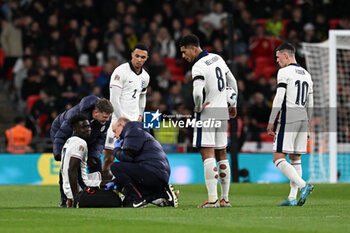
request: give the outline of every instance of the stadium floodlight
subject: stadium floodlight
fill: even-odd
[[[314,115],[311,121],[312,129],[310,148],[310,155],[309,170],[311,182],[327,182],[331,183],[342,182],[350,182],[350,81],[350,30],[329,30],[329,40],[322,43],[303,43],[303,47],[305,54],[307,70],[310,72],[314,83]]]

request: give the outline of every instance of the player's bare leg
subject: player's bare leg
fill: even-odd
[[[231,207],[231,204],[229,200],[230,179],[231,174],[229,162],[227,158],[227,154],[226,149],[216,149],[215,151],[215,155],[216,159],[218,162],[218,168],[220,180],[221,187],[221,191],[220,206],[223,207]]]
[[[114,160],[114,158],[113,151],[108,149],[105,149],[104,156],[103,164],[102,168],[104,171],[109,170],[110,170],[110,167]]]
[[[204,165],[204,176],[207,189],[208,193],[208,199],[205,203],[200,206],[197,207],[201,208],[213,208],[220,207],[218,200],[217,193],[217,188],[218,170],[216,165],[214,148],[200,148],[200,151]]]

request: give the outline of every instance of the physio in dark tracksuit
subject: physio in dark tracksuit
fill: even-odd
[[[143,126],[142,122],[132,121],[122,116],[118,120],[112,123],[112,127],[114,135],[118,139],[115,144],[113,155],[120,161],[111,164],[111,171],[115,177],[114,182],[117,186],[117,189],[123,192],[123,188],[126,193],[123,205],[127,207],[140,207],[140,205],[146,205],[156,199],[161,198],[168,199],[167,190],[171,202],[168,206],[172,206],[176,207],[173,200],[177,198],[169,188],[172,185],[168,185],[170,174],[170,166],[166,155],[160,144]]]
[[[111,122],[111,118],[110,117],[113,111],[113,107],[109,100],[100,98],[94,95],[90,95],[81,99],[80,103],[58,115],[52,124],[50,131],[50,136],[53,143],[53,152],[55,160],[61,161],[61,151],[67,139],[72,136],[72,129],[69,125],[69,121],[71,117],[79,113],[84,114],[89,120],[91,128],[91,134],[87,140],[88,150],[88,169],[90,173],[102,170],[101,157],[106,137],[107,130]],[[62,189],[62,179],[60,174],[61,207],[65,207],[66,198]]]

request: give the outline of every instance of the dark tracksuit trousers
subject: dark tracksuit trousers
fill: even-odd
[[[125,198],[123,205],[127,207],[132,205],[133,201],[139,201],[145,199],[149,203],[158,198],[165,197],[165,188],[167,184],[161,178],[157,176],[151,171],[138,163],[122,162],[116,162],[111,165],[111,171],[115,177],[115,181],[118,190],[122,191],[123,187],[126,191]]]

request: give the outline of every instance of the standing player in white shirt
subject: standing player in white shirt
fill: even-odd
[[[150,77],[148,73],[142,68],[148,57],[148,48],[143,44],[137,44],[131,54],[131,61],[124,63],[116,68],[112,74],[110,80],[110,101],[113,105],[114,111],[112,115],[112,122],[122,116],[126,117],[132,121],[142,121],[142,117],[146,103],[146,92]],[[114,159],[113,152],[114,137],[111,125],[108,130],[106,140],[103,166],[103,170],[109,170]]]
[[[196,120],[200,120],[204,121],[210,118],[216,121],[221,121],[221,128],[195,128],[193,143],[194,147],[198,147],[200,151],[204,165],[204,176],[208,194],[208,200],[203,204],[197,207],[202,208],[231,207],[229,200],[230,175],[230,168],[226,153],[227,141],[227,119],[236,117],[236,107],[232,107],[228,108],[227,101],[226,87],[232,87],[236,94],[238,93],[236,81],[234,77],[224,61],[219,55],[204,51],[200,48],[198,36],[193,35],[189,35],[182,38],[180,46],[182,57],[189,62],[195,62],[192,68],[193,88],[193,96],[195,104]],[[217,187],[217,181],[220,176],[221,188],[221,201],[218,200]],[[218,163],[218,168],[216,165],[216,160]]]
[[[87,171],[88,148],[85,140],[90,136],[91,130],[90,124],[86,116],[82,114],[77,114],[72,117],[69,122],[71,127],[73,130],[73,136],[68,139],[64,145],[61,152],[62,157],[61,170],[63,182],[63,190],[67,198],[67,207],[73,207],[74,200],[77,196],[79,189],[84,187],[78,186],[78,172],[80,172],[83,184],[90,187],[98,187],[103,179],[104,180],[111,179],[111,175],[108,174],[108,172],[95,172],[87,174],[86,169]]]
[[[291,190],[289,196],[280,206],[302,206],[305,202],[307,197],[314,189],[313,185],[306,183],[302,178],[301,155],[306,153],[307,149],[307,144],[309,129],[309,123],[312,117],[313,99],[313,83],[310,75],[306,70],[296,63],[294,46],[289,43],[282,43],[276,50],[276,60],[280,67],[277,77],[278,86],[276,95],[273,102],[273,106],[267,129],[268,135],[275,136],[273,148],[273,160],[276,166],[290,181]],[[279,121],[276,132],[274,132],[274,123],[279,112]],[[296,200],[298,189],[300,187],[300,196],[297,204]],[[290,164],[286,160],[286,154],[289,154]]]

